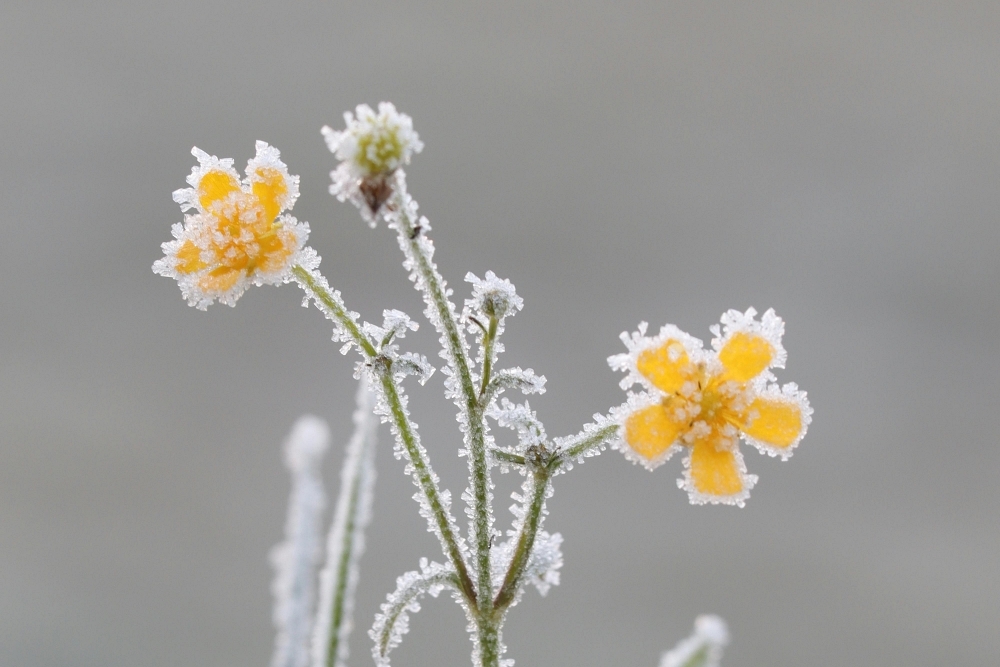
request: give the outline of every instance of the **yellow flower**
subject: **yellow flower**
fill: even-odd
[[[657,337],[646,337],[646,323],[641,323],[637,333],[621,335],[630,352],[608,358],[612,368],[629,372],[621,384],[625,389],[639,382],[646,391],[629,395],[629,402],[612,412],[623,428],[619,447],[628,458],[653,470],[683,448],[687,453],[684,478],[677,483],[688,492],[692,504],[717,503],[743,505],[758,477],[748,474],[739,447],[740,437],[766,454],[787,459],[804,434],[813,414],[805,394],[793,382],[778,388],[769,369],[784,367],[786,354],[781,342],[785,324],[769,309],[759,321],[755,320],[756,311],[751,308],[744,313],[732,310],[721,316],[722,327],[713,326],[712,350],[704,350],[702,342],[670,325],[664,326]]]
[[[305,245],[309,232],[309,225],[282,212],[291,208],[298,196],[298,176],[290,176],[278,150],[259,140],[256,144],[256,156],[248,162],[245,179],[241,180],[233,167],[233,159],[220,159],[196,148],[191,153],[200,160],[187,180],[192,187],[175,191],[173,197],[184,211],[195,209],[195,214],[185,215],[184,223],[175,224],[172,230],[175,240],[161,244],[165,256],[153,264],[154,273],[177,279],[183,295],[190,305],[203,309],[217,300],[232,306],[251,284],[280,284],[292,280],[291,268],[298,263],[314,269],[319,260],[314,251]]]

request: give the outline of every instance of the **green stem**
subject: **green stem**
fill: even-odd
[[[521,584],[521,579],[529,561],[537,532],[540,526],[547,489],[551,474],[548,466],[542,466],[534,471],[534,486],[531,499],[514,553],[503,583],[494,602],[495,609],[502,610],[509,606],[513,601]]]
[[[596,431],[572,445],[561,451],[555,456],[551,460],[548,464],[548,468],[554,471],[560,467],[566,462],[584,454],[589,450],[597,448],[603,445],[609,440],[616,436],[620,427],[616,424],[611,424]]]
[[[482,400],[485,396],[486,390],[491,378],[491,371],[493,350],[498,324],[498,320],[495,316],[491,316],[488,330],[484,336],[483,347],[484,356],[483,361],[483,374],[479,395],[481,404],[485,404]]]
[[[362,333],[356,323],[348,314],[344,307],[317,279],[316,275],[303,267],[297,265],[292,268],[293,274],[298,278],[302,287],[325,306],[335,318],[339,324],[345,328],[352,338],[364,351],[367,357],[372,358],[378,353],[375,347]]]
[[[474,605],[477,599],[476,590],[468,573],[468,569],[451,526],[451,520],[443,503],[429,464],[416,439],[413,427],[403,408],[398,389],[392,375],[391,368],[384,368],[379,371],[380,380],[393,420],[412,466],[414,478],[428,503],[436,526],[444,543],[446,554],[458,573],[460,588],[467,599]],[[293,272],[304,289],[323,304],[362,349],[370,361],[375,361],[377,352],[371,342],[365,337],[340,301],[324,287],[315,274],[299,266],[294,266]]]
[[[476,598],[475,588],[470,577],[463,557],[449,525],[449,521],[431,472],[417,445],[411,426],[403,408],[397,389],[390,372],[384,372],[381,378],[382,384],[393,418],[399,429],[400,437],[410,456],[414,474],[425,494],[439,528],[445,539],[448,555],[458,574],[460,587],[470,601],[474,602]]]
[[[337,566],[337,586],[333,593],[327,661],[327,667],[333,667],[337,664],[339,647],[344,619],[345,606],[351,561],[355,546],[355,529],[357,517],[359,493],[363,483],[362,479],[365,468],[365,459],[370,456],[371,441],[363,443],[366,451],[362,451],[356,462],[358,468],[350,473],[351,485],[347,514],[347,522],[344,528],[344,538]]]
[[[474,501],[473,506],[477,577],[478,609],[480,617],[490,617],[492,613],[492,590],[490,556],[491,531],[488,502],[489,488],[489,475],[486,457],[485,430],[481,408],[470,370],[470,364],[460,331],[438,273],[421,246],[420,236],[407,212],[404,193],[397,193],[396,207],[399,212],[397,230],[410,255],[414,259],[424,287],[427,301],[436,310],[444,338],[459,381],[465,403],[462,407],[469,431],[469,452]]]

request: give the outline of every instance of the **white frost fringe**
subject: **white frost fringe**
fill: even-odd
[[[271,667],[306,667],[308,663],[308,638],[312,625],[312,614],[315,601],[314,574],[318,559],[322,514],[326,503],[321,474],[321,462],[329,443],[329,429],[324,420],[306,414],[298,420],[284,446],[285,463],[292,475],[292,487],[287,514],[284,541],[273,548],[269,557],[276,572],[271,586],[274,599],[273,621],[277,631],[274,650]]]
[[[341,472],[341,487],[327,543],[326,562],[320,576],[320,600],[312,642],[312,667],[345,667],[348,651],[348,638],[353,627],[352,616],[354,596],[359,574],[359,562],[364,550],[364,530],[370,521],[375,472],[375,455],[378,420],[374,415],[375,397],[369,388],[367,376],[362,374],[357,393],[357,406],[353,416],[355,430],[346,450],[344,463]],[[331,647],[337,652],[335,656],[330,655]]]
[[[729,640],[728,630],[725,622],[721,617],[713,615],[704,615],[697,617],[693,634],[679,643],[670,651],[662,655],[659,667],[719,667],[724,647],[728,644]]]

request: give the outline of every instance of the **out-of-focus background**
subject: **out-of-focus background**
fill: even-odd
[[[244,166],[258,138],[275,144],[303,186],[294,215],[310,222],[326,275],[365,318],[380,322],[382,308],[422,311],[387,229],[368,230],[355,211],[326,194],[332,158],[318,131],[358,103],[391,100],[412,117],[426,147],[408,170],[412,191],[433,223],[440,267],[462,299],[466,271],[494,270],[515,283],[527,306],[508,326],[506,363],[532,367],[549,378],[548,393],[532,402],[553,434],[567,434],[624,397],[604,359],[622,350],[619,331],[672,322],[705,340],[726,308],[773,307],[787,322],[788,367],[778,377],[807,389],[816,412],[812,429],[788,464],[747,451],[747,466],[761,478],[745,509],[692,507],[677,486],[679,459],[650,474],[609,451],[558,480],[547,527],[565,535],[563,583],[543,600],[532,590],[511,614],[505,638],[518,665],[648,665],[688,631],[698,612],[723,614],[734,636],[725,666],[985,665],[1000,655],[998,391],[1000,387],[1000,123],[1000,5],[994,2],[736,2],[278,3],[209,1],[189,2],[5,3],[0,10],[0,313],[0,664],[20,667],[239,666],[267,664],[272,642],[268,549],[281,538],[288,484],[279,448],[294,419],[307,410],[329,420],[338,442],[326,465],[332,492],[351,423],[354,358],[340,356],[318,311],[302,310],[296,286],[251,289],[236,307],[186,307],[175,284],[149,270],[181,212],[170,196],[193,166],[192,144]],[[382,431],[374,522],[363,567],[351,664],[368,665],[367,626],[396,576],[439,551],[410,499],[413,490]],[[463,616],[450,599],[428,601],[394,658],[399,665],[469,664]],[[441,374],[411,392],[414,412],[436,467],[456,496],[465,486],[453,407],[440,396]],[[433,337],[426,326],[406,343],[434,357]],[[500,479],[500,508],[516,479]]]

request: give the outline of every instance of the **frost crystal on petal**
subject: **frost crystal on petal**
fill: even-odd
[[[646,336],[647,324],[641,323],[637,332],[620,336],[628,351],[608,358],[612,368],[627,373],[621,384],[623,390],[640,383],[643,392],[629,393],[625,404],[611,410],[611,418],[621,426],[621,437],[614,444],[630,460],[653,470],[682,448],[687,450],[684,476],[678,483],[693,504],[720,503],[742,506],[758,478],[748,473],[738,444],[741,437],[763,453],[787,459],[805,434],[813,413],[805,394],[792,383],[778,389],[770,369],[783,367],[787,356],[781,342],[785,323],[769,308],[758,322],[753,307],[744,312],[730,310],[722,315],[720,324],[710,327],[714,336],[711,349],[705,350],[701,342],[671,325],[665,325],[657,336]]]
[[[298,195],[298,177],[289,174],[276,149],[258,140],[256,157],[248,162],[246,179],[240,180],[232,165],[233,159],[220,159],[196,148],[191,151],[200,161],[187,180],[193,187],[175,191],[173,197],[183,210],[195,210],[172,228],[173,240],[161,244],[165,256],[154,263],[153,272],[177,280],[183,295],[190,305],[203,309],[217,300],[232,307],[250,285],[283,284],[293,280],[291,269],[295,264],[314,270],[320,263],[314,250],[305,245],[310,231],[309,225],[283,212],[290,209]]]
[[[270,558],[275,571],[272,587],[274,602],[273,622],[277,630],[274,652],[271,663],[272,667],[306,667],[309,659],[308,650],[315,596],[314,574],[318,558],[321,517],[326,501],[322,483],[320,464],[328,446],[329,432],[326,423],[316,417],[306,415],[297,421],[285,446],[285,462],[292,474],[292,488],[285,527],[286,539],[272,550]]]
[[[719,667],[724,648],[729,642],[728,630],[725,622],[721,617],[713,615],[703,615],[696,618],[694,631],[692,635],[678,643],[672,650],[662,655],[659,667]]]

